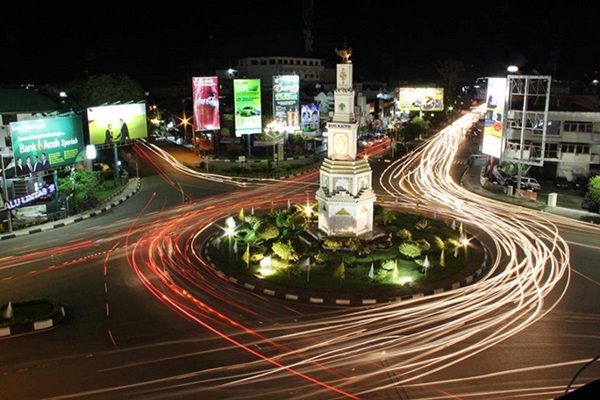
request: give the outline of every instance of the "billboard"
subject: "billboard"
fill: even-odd
[[[234,79],[234,98],[235,120],[235,125],[236,137],[245,134],[253,134],[262,132],[261,90],[260,83],[260,79]]]
[[[498,158],[501,158],[502,146],[503,114],[506,95],[506,78],[489,78],[487,89],[487,106],[485,116],[485,122],[483,134],[482,149],[482,153]]]
[[[301,113],[302,133],[306,135],[314,134],[319,131],[320,121],[319,106],[316,104],[309,104],[307,105],[302,105],[301,109]]]
[[[299,75],[282,75],[280,76],[273,76],[273,115],[278,126],[284,127],[284,130],[290,133],[294,132],[300,129],[300,120]]]
[[[41,171],[74,163],[78,154],[83,151],[84,147],[81,118],[77,116],[46,118],[14,122],[10,122],[10,127],[16,171],[16,175],[25,175],[31,172]]]
[[[88,108],[87,113],[90,139],[90,143],[96,145],[118,143],[133,139],[143,138],[147,137],[146,105],[142,103],[128,104],[104,106]]]
[[[398,107],[400,110],[413,111],[443,111],[444,107],[443,101],[444,97],[444,88],[399,88],[398,103]]]
[[[219,94],[218,87],[218,77],[193,77],[192,81],[194,112],[194,131],[213,130],[220,130]]]

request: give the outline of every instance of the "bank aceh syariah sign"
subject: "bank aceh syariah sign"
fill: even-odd
[[[9,123],[15,162],[20,158],[25,165],[28,156],[32,163],[37,159],[41,163],[44,158],[49,164],[44,169],[73,164],[78,154],[84,150],[82,124],[80,116],[44,118],[14,122]]]

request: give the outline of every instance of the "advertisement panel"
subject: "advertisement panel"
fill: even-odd
[[[218,77],[193,77],[192,81],[194,112],[194,131],[213,130],[220,130],[219,94],[218,87]]]
[[[273,114],[277,125],[283,127],[283,129],[289,133],[295,132],[300,129],[300,120],[299,75],[283,75],[281,76],[273,76]]]
[[[485,122],[483,134],[482,149],[482,153],[498,158],[501,158],[502,145],[503,115],[506,92],[506,78],[489,78],[487,90],[487,107],[485,117]]]
[[[398,103],[398,107],[400,110],[411,111],[443,111],[444,107],[444,88],[399,88]]]
[[[146,138],[148,134],[147,132],[146,105],[142,103],[128,104],[104,106],[88,108],[87,113],[90,139],[90,143],[96,145],[104,144],[121,143],[131,139]]]
[[[47,118],[15,122],[10,122],[10,128],[15,162],[16,174],[23,175],[56,167],[73,164],[78,154],[83,151],[84,147],[81,118],[77,116]]]
[[[314,134],[319,131],[320,116],[319,111],[319,106],[316,104],[309,104],[301,106],[301,113],[302,133],[305,135],[309,135]]]
[[[236,137],[245,134],[253,134],[262,132],[261,90],[260,83],[260,79],[234,79],[234,97],[235,119],[235,125]]]

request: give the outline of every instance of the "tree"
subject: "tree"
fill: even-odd
[[[125,103],[131,101],[137,102],[145,98],[143,89],[140,84],[136,82],[126,75],[119,75],[100,74],[96,75],[92,75],[84,79],[70,82],[66,86],[66,91],[73,106],[79,108],[84,108],[99,106],[106,103],[109,104],[119,102]]]
[[[426,132],[427,122],[422,118],[417,116],[412,119],[410,123],[403,125],[403,134],[406,141],[411,141],[415,139],[420,135]]]
[[[600,203],[600,175],[591,178],[588,185],[588,191],[590,199],[591,199],[596,202]]]
[[[463,62],[452,58],[450,58],[443,61],[438,61],[434,63],[434,65],[438,73],[442,76],[443,84],[446,90],[445,96],[447,100],[446,100],[447,104],[449,99],[455,100],[459,96],[460,90],[468,81],[466,74],[466,69]]]
[[[69,176],[58,179],[58,191],[69,195],[79,193],[79,192],[94,193],[99,189],[101,177],[100,171],[93,172],[85,169],[75,169]]]

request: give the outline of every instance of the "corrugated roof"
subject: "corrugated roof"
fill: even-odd
[[[0,87],[0,114],[40,113],[53,111],[57,109],[59,105],[46,96],[38,92],[34,89],[20,88],[4,88]]]

